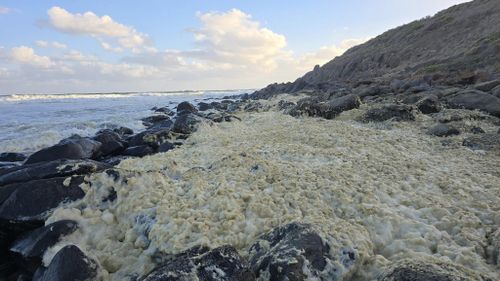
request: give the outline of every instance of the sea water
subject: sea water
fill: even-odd
[[[52,145],[67,137],[76,134],[83,136],[91,136],[101,129],[122,126],[128,127],[137,132],[145,129],[140,119],[152,115],[151,108],[167,106],[173,109],[180,101],[189,101],[195,103],[204,100],[209,101],[227,96],[251,92],[251,90],[225,90],[223,91],[189,91],[167,92],[144,92],[136,93],[54,94],[8,95],[0,95],[0,152],[18,152],[31,153],[42,148]]]

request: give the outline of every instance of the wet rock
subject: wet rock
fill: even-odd
[[[46,250],[56,244],[63,236],[71,234],[78,228],[78,224],[74,221],[68,220],[62,220],[34,230],[23,235],[19,238],[11,245],[10,250],[20,256],[22,259],[21,267],[33,272],[39,267],[41,266],[43,256]]]
[[[172,116],[176,114],[169,108],[167,107],[156,108],[157,107],[153,108],[154,112],[166,114],[164,115]]]
[[[95,280],[98,274],[98,267],[96,262],[87,256],[75,245],[68,245],[61,249],[54,257],[47,268],[43,273],[39,281],[72,281]]]
[[[177,115],[184,115],[192,113],[197,113],[198,111],[195,106],[188,102],[184,101],[184,102],[179,103],[177,107]]]
[[[77,222],[69,220],[62,220],[34,230],[19,237],[11,246],[9,250],[20,255],[25,258],[42,258],[45,251],[57,243],[61,237],[73,233],[78,227]]]
[[[172,120],[163,120],[165,121],[158,122],[153,125],[148,127],[148,130],[153,131],[167,130],[171,130],[174,124]]]
[[[491,80],[493,81],[489,81],[480,83],[474,85],[473,88],[477,90],[486,92],[490,91],[496,87],[500,85],[500,80]]]
[[[135,146],[127,148],[122,154],[128,156],[141,157],[155,153],[155,150],[149,146],[147,145],[143,145],[139,146]]]
[[[26,157],[24,154],[20,153],[8,152],[4,152],[6,153],[0,153],[0,162],[14,162],[23,161],[27,158]]]
[[[214,281],[254,281],[255,277],[245,260],[241,257],[233,247],[229,246],[223,246],[209,251],[208,249],[198,247],[174,256],[162,266],[158,268],[146,276],[142,281],[172,281],[185,280]]]
[[[377,280],[380,281],[482,281],[493,280],[478,273],[455,264],[447,263],[437,260],[431,258],[430,261],[410,260],[404,260],[393,265],[387,269],[385,271]]]
[[[490,133],[486,133],[484,134],[474,135],[466,138],[463,140],[462,145],[467,147],[473,150],[499,150],[500,148],[500,138],[498,134]]]
[[[0,175],[4,175],[3,174],[8,172],[9,171],[13,168],[16,168],[20,166],[21,165],[14,162],[0,162]]]
[[[54,161],[33,164],[13,168],[0,175],[0,186],[12,183],[21,182],[25,182],[33,180],[45,179],[57,177],[65,177],[73,175],[84,175],[100,171],[111,167],[107,164],[91,160],[56,160]]]
[[[173,144],[169,142],[165,142],[161,144],[158,149],[158,152],[166,152],[175,148],[174,144]]]
[[[389,104],[391,105],[386,105],[382,107],[369,109],[365,113],[361,118],[361,122],[380,122],[388,120],[401,121],[414,121],[416,117],[415,114],[414,108],[411,106],[400,104]]]
[[[454,127],[450,125],[446,124],[438,124],[433,127],[432,127],[428,130],[428,134],[440,137],[445,137],[449,136],[456,135],[460,134],[460,131]]]
[[[183,134],[190,134],[197,130],[198,126],[198,125],[201,121],[201,118],[193,114],[189,113],[188,114],[184,114],[178,117],[175,122],[172,131]]]
[[[458,93],[447,98],[448,105],[452,108],[463,108],[473,110],[477,109],[488,113],[496,117],[500,117],[500,99],[494,96],[481,91],[475,90],[466,90],[458,92]]]
[[[471,133],[476,134],[481,134],[486,132],[480,127],[475,126],[471,128],[470,131]]]
[[[117,133],[121,136],[132,135],[134,133],[132,129],[125,127],[119,127],[112,130],[116,133]]]
[[[438,97],[434,95],[430,95],[418,101],[417,101],[416,105],[420,112],[424,114],[428,114],[440,112],[442,109],[441,103],[439,101]]]
[[[252,269],[258,278],[266,276],[271,280],[288,280],[292,281],[309,280],[342,280],[355,267],[359,254],[353,249],[338,249],[339,256],[332,257],[330,246],[311,225],[299,223],[291,223],[286,225],[276,228],[270,232],[261,236],[250,248],[250,262]]]
[[[151,148],[156,148],[170,137],[170,133],[171,129],[156,129],[152,128],[137,134],[127,139],[129,146],[136,146],[147,145],[153,147]]]
[[[4,229],[8,229],[14,232],[20,229],[30,229],[31,226],[36,226],[43,225],[44,220],[50,215],[50,211],[61,203],[73,201],[83,198],[86,193],[78,186],[84,182],[83,176],[77,176],[69,178],[64,177],[38,180],[17,184],[14,190],[4,202],[0,206],[0,225]]]
[[[164,115],[154,115],[144,118],[141,119],[141,120],[144,126],[149,127],[150,127],[156,124],[157,123],[167,120],[171,120],[170,119],[168,116]]]
[[[119,164],[122,161],[128,158],[127,156],[121,155],[117,155],[119,156],[114,156],[103,159],[101,161],[106,164],[111,166],[115,166]]]
[[[206,111],[214,108],[213,105],[203,102],[200,102],[198,105],[198,110],[201,111]]]
[[[118,133],[114,132],[111,130],[102,130],[93,138],[102,144],[99,150],[98,155],[103,156],[114,155],[119,153],[125,149],[126,145]]]
[[[96,154],[100,148],[101,144],[100,142],[87,138],[85,138],[75,135],[71,137],[63,140],[57,144],[53,146],[40,150],[29,156],[25,163],[26,164],[31,164],[40,162],[44,162],[61,159],[86,159],[93,158]]]

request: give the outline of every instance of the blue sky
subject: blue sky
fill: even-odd
[[[361,43],[389,29],[435,13],[464,0],[421,0],[285,1],[73,1],[0,1],[0,93],[143,91],[187,89],[258,88],[272,82],[293,80],[317,64],[323,64],[353,45]]]

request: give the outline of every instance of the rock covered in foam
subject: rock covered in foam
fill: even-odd
[[[434,258],[430,258],[426,260],[414,260],[406,259],[396,263],[389,267],[378,279],[378,281],[493,281],[488,277],[484,276],[472,270],[470,270],[458,265],[441,261]]]
[[[37,180],[24,183],[18,184],[16,188],[2,204],[0,207],[0,224],[8,228],[15,228],[19,225],[38,225],[42,224],[46,217],[50,216],[49,211],[56,207],[62,202],[73,201],[84,197],[85,192],[78,186],[84,182],[83,175],[70,178],[66,178],[62,177],[56,178]]]
[[[246,261],[238,253],[235,248],[228,246],[224,246],[211,250],[201,247],[197,247],[176,255],[173,257],[162,266],[158,268],[146,276],[142,281],[186,281],[190,280],[209,281],[254,281],[255,277]]]
[[[75,245],[68,245],[63,248],[55,255],[50,264],[37,281],[91,281],[98,280],[98,265],[94,260],[88,257]]]
[[[77,222],[69,220],[62,220],[34,230],[25,234],[16,240],[10,247],[10,251],[17,253],[24,258],[37,258],[41,261],[44,253],[48,248],[56,244],[62,236],[73,233],[78,227]]]
[[[445,137],[449,136],[456,135],[460,134],[460,131],[454,127],[450,125],[441,123],[429,128],[428,133],[428,134],[433,135],[440,137]]]
[[[88,174],[100,171],[110,167],[109,165],[99,162],[91,160],[56,160],[53,161],[20,166],[4,171],[0,174],[0,186],[12,183],[23,182],[34,180],[45,179],[57,177],[64,177],[74,175],[81,175]]]
[[[361,118],[361,121],[366,122],[380,122],[388,120],[401,121],[414,121],[416,117],[414,107],[402,104],[390,104],[381,107],[369,109],[365,113]]]
[[[310,224],[296,223],[291,223],[274,229],[270,232],[261,236],[258,240],[250,249],[250,260],[251,266],[257,277],[266,280],[288,280],[292,281],[309,280],[342,280],[345,276],[350,274],[358,260],[359,256],[356,250],[348,247],[341,249],[331,249],[329,244],[322,238],[317,230]]]

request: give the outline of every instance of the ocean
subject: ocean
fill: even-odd
[[[126,93],[60,94],[36,94],[0,95],[0,152],[14,152],[31,153],[45,147],[50,146],[69,136],[76,134],[83,136],[91,136],[101,129],[122,126],[128,127],[138,132],[144,129],[140,119],[152,115],[151,108],[167,106],[174,108],[180,101],[189,101],[195,103],[205,100],[219,99],[225,96],[249,93],[254,90],[208,90],[206,91],[149,92]]]

